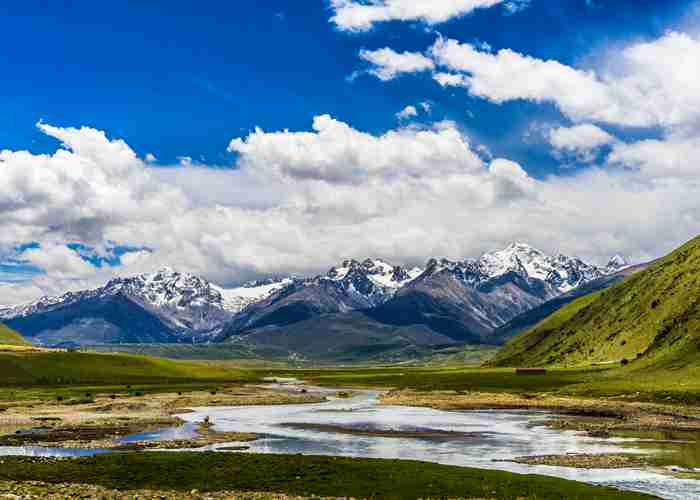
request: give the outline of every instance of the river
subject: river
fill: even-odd
[[[189,422],[199,422],[208,416],[219,431],[252,432],[261,436],[258,440],[247,444],[250,452],[318,455],[419,460],[444,464],[552,476],[654,494],[663,498],[678,500],[700,499],[700,481],[676,478],[662,471],[634,469],[591,469],[519,464],[507,461],[523,456],[577,453],[646,453],[650,450],[630,448],[629,440],[592,438],[578,432],[555,430],[542,425],[551,415],[543,412],[523,411],[445,411],[416,407],[378,405],[378,393],[371,391],[354,391],[351,399],[335,399],[319,404],[201,408],[180,417]],[[410,433],[411,437],[402,437],[400,433]],[[209,447],[214,450],[227,444]],[[337,390],[324,390],[333,395]]]

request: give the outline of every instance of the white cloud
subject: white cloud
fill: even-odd
[[[370,63],[373,67],[368,71],[382,81],[388,81],[404,74],[416,73],[433,70],[435,65],[431,59],[419,53],[411,52],[398,53],[389,48],[374,50],[375,51],[363,50],[359,53],[360,58]]]
[[[373,178],[396,179],[405,177],[418,178],[472,170],[481,166],[480,161],[470,149],[469,144],[453,126],[441,127],[431,130],[417,130],[410,128],[402,128],[377,136],[361,132],[327,115],[314,118],[313,133],[298,133],[286,132],[266,133],[259,129],[244,139],[234,139],[228,149],[241,155],[239,164],[243,169],[272,174],[279,178],[323,181],[342,184],[357,184]]]
[[[523,239],[552,252],[559,250],[602,262],[617,251],[639,259],[658,256],[696,233],[700,217],[700,184],[692,163],[683,161],[698,155],[699,143],[681,136],[629,145],[614,143],[609,165],[571,175],[532,179],[521,165],[503,158],[485,161],[454,123],[441,122],[429,128],[401,127],[377,135],[364,132],[324,114],[315,119],[311,131],[259,131],[231,141],[230,149],[237,154],[236,169],[148,167],[123,141],[108,140],[104,134],[92,129],[41,128],[64,142],[67,148],[48,155],[8,151],[0,152],[0,248],[7,250],[22,242],[37,241],[42,247],[25,251],[24,258],[47,272],[23,284],[0,285],[16,302],[41,293],[54,293],[102,283],[112,275],[149,271],[167,264],[225,284],[266,274],[319,272],[347,257],[379,256],[398,263],[420,263],[433,256],[463,258],[497,247],[511,239]],[[132,253],[122,258],[123,267],[94,269],[64,243],[78,241],[107,248],[110,241],[152,250]]]
[[[671,32],[650,42],[632,44],[620,51],[611,52],[603,70],[599,72],[574,68],[553,60],[541,60],[505,48],[495,53],[481,50],[473,45],[452,40],[439,39],[431,49],[431,54],[436,64],[450,71],[437,73],[434,77],[443,86],[464,86],[473,95],[498,103],[519,99],[554,103],[566,116],[577,122],[601,122],[626,126],[697,127],[700,123],[700,95],[697,91],[697,76],[700,72],[700,40],[683,33]]]
[[[75,279],[87,276],[94,272],[94,267],[82,259],[77,252],[68,248],[63,244],[54,244],[50,245],[44,245],[40,248],[33,248],[24,252],[22,256],[26,261],[41,269],[50,269],[54,279]]]
[[[507,13],[511,15],[515,14],[524,10],[530,6],[531,0],[509,0],[504,3],[504,7]]]
[[[404,120],[409,118],[418,116],[418,112],[415,106],[411,105],[408,105],[401,111],[396,114],[396,118],[400,120]]]
[[[179,162],[180,166],[185,167],[189,167],[193,165],[193,160],[191,157],[187,156],[178,156],[177,159]]]
[[[432,110],[432,105],[428,102],[424,101],[419,103],[415,105],[408,105],[402,110],[395,115],[399,121],[406,120],[415,117],[419,116],[419,111],[423,113],[429,114]]]
[[[368,31],[377,23],[392,21],[420,21],[430,25],[442,23],[451,19],[469,14],[476,9],[494,7],[505,0],[375,0],[371,2],[362,2],[355,0],[331,0],[331,4],[334,14],[331,20],[340,30],[349,31]],[[509,1],[508,4],[522,3],[522,0]]]
[[[559,127],[550,130],[548,139],[553,147],[558,151],[577,155],[580,160],[586,162],[595,160],[595,151],[603,146],[610,145],[616,142],[616,138],[600,128],[591,124],[582,124],[570,127]]]
[[[155,155],[151,153],[147,153],[145,157],[145,161],[148,163],[153,163],[157,162],[157,159]]]
[[[608,158],[608,162],[630,168],[638,169],[641,175],[662,182],[664,178],[684,178],[688,181],[692,179],[697,179],[700,174],[700,165],[697,160],[700,156],[700,136],[696,135],[692,137],[671,136],[664,139],[646,140],[628,144],[624,143],[617,143]]]

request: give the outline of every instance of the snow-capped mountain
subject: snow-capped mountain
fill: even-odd
[[[316,284],[320,282],[327,281],[334,283],[347,294],[364,298],[372,305],[376,305],[387,300],[399,289],[418,276],[424,271],[419,268],[405,269],[400,266],[395,266],[378,259],[367,259],[362,262],[354,260],[346,260],[338,267],[333,267],[328,273],[309,280],[307,284]]]
[[[547,255],[543,252],[523,243],[513,243],[502,250],[485,254],[477,259],[468,259],[461,262],[454,262],[446,259],[429,261],[425,272],[435,273],[448,269],[466,283],[474,287],[495,278],[511,273],[515,273],[528,278],[539,280],[550,285],[559,293],[564,293],[616,270],[603,269],[587,263],[578,258],[558,254],[554,256]]]
[[[617,254],[611,258],[606,266],[605,270],[607,274],[613,274],[617,272],[632,266],[628,259],[623,256]]]
[[[488,332],[545,301],[626,267],[627,261],[616,255],[605,268],[593,266],[577,258],[560,255],[550,256],[526,244],[515,243],[502,250],[485,254],[478,258],[456,261],[431,259],[424,268],[403,268],[378,259],[348,260],[324,273],[310,278],[286,278],[252,282],[236,288],[223,288],[194,275],[164,268],[154,273],[113,279],[100,288],[42,298],[32,303],[0,309],[0,319],[36,342],[51,345],[65,343],[212,342],[262,328],[278,328],[318,317],[361,311],[390,325],[423,325],[447,338],[458,340],[484,338]],[[343,318],[334,318],[336,326]]]
[[[395,293],[422,273],[421,269],[415,268],[407,270],[399,266],[395,266],[378,259],[367,259],[361,262],[356,260],[346,260],[339,266],[331,268],[327,273],[308,279],[296,280],[284,289],[272,294],[268,298],[253,304],[238,315],[226,331],[226,337],[242,331],[272,325],[279,326],[293,323],[323,314],[339,313],[373,308],[391,299]]]
[[[222,326],[248,305],[263,299],[292,282],[288,279],[262,284],[251,284],[232,289],[224,289],[190,273],[180,273],[167,267],[156,272],[129,277],[111,279],[104,287],[78,292],[71,292],[55,297],[44,297],[32,303],[0,309],[0,319],[12,324],[18,323],[21,319],[48,315],[65,316],[68,309],[95,303],[105,304],[117,298],[127,301],[153,315],[168,328],[168,334],[178,340],[201,341],[218,334]],[[55,330],[66,328],[66,324],[54,325],[49,321],[46,329]],[[96,318],[90,317],[92,323]]]

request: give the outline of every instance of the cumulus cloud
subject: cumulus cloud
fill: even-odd
[[[411,52],[407,52],[399,53],[389,48],[374,50],[375,51],[363,50],[359,53],[360,58],[370,63],[372,67],[368,72],[383,81],[388,81],[404,74],[416,73],[433,70],[435,66],[431,59],[419,53]]]
[[[422,113],[429,114],[432,112],[432,105],[426,101],[417,103],[416,105],[408,105],[394,116],[400,121],[407,120],[418,116]]]
[[[401,111],[396,114],[396,118],[400,120],[403,120],[418,116],[418,112],[415,106],[411,105],[408,105]]]
[[[569,118],[577,122],[601,122],[625,126],[654,127],[697,127],[700,122],[700,95],[697,91],[697,76],[700,72],[700,40],[684,33],[670,32],[654,41],[632,44],[622,50],[611,53],[603,70],[599,71],[575,68],[553,60],[542,60],[507,49],[492,53],[467,43],[440,38],[429,51],[436,65],[447,70],[438,72],[434,77],[442,86],[464,86],[472,95],[498,103],[519,99],[553,103]]]
[[[319,180],[339,184],[359,184],[371,179],[423,178],[473,170],[481,166],[480,161],[470,148],[468,142],[453,126],[436,128],[432,130],[418,130],[411,128],[402,128],[377,136],[361,132],[327,115],[314,118],[312,133],[298,133],[286,132],[266,133],[259,129],[244,139],[240,138],[233,140],[229,146],[229,151],[240,154],[239,166],[243,169],[269,173],[284,179]]]
[[[501,3],[505,0],[375,0],[371,2],[362,2],[355,0],[331,0],[331,4],[334,14],[331,20],[340,30],[361,32],[370,30],[375,24],[390,21],[419,21],[432,25],[445,22],[453,18],[464,16],[477,9],[492,7]],[[512,0],[506,3],[510,10],[523,5],[523,0]]]
[[[591,124],[582,124],[569,127],[562,127],[554,128],[549,131],[548,138],[551,144],[557,152],[575,155],[578,160],[585,163],[594,161],[597,157],[596,153],[604,146],[613,144],[618,141],[615,137],[598,127]]]
[[[266,274],[319,272],[347,257],[379,256],[397,263],[418,264],[433,256],[462,258],[495,248],[512,239],[523,239],[552,252],[559,250],[601,262],[618,251],[640,259],[658,256],[696,233],[700,217],[700,181],[681,154],[697,155],[698,143],[682,137],[632,144],[614,143],[609,164],[572,175],[533,179],[522,166],[505,158],[484,160],[477,147],[452,122],[441,122],[427,128],[401,127],[373,135],[327,115],[316,116],[310,130],[266,132],[260,129],[231,141],[229,149],[236,154],[236,168],[225,169],[148,167],[123,141],[108,139],[104,133],[89,128],[65,129],[44,125],[40,128],[65,144],[50,156],[15,150],[0,152],[1,249],[10,249],[27,240],[39,243],[22,251],[21,258],[46,272],[24,283],[0,285],[0,290],[19,301],[40,293],[53,293],[100,284],[113,275],[150,271],[167,264],[225,285]],[[110,241],[148,249],[127,253],[119,267],[94,268],[66,245],[69,241],[107,247]],[[683,145],[683,153],[670,157],[667,149]]]
[[[700,136],[696,135],[691,137],[679,136],[670,136],[663,139],[645,140],[632,143],[617,143],[608,157],[609,163],[639,170],[640,174],[653,179],[663,180],[665,178],[691,178],[696,179],[700,173],[700,165],[697,160],[700,156]]]
[[[582,124],[571,127],[559,127],[551,130],[549,136],[550,143],[557,149],[576,152],[577,151],[583,151],[583,152],[613,143],[616,139],[610,134],[595,125],[589,124]]]

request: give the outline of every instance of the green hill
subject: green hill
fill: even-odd
[[[4,325],[0,324],[0,345],[25,346],[30,346],[31,344],[27,341],[18,333],[12,330]]]
[[[42,352],[38,353],[0,353],[0,387],[75,386],[98,385],[143,384],[195,384],[200,383],[246,381],[254,379],[254,375],[248,371],[200,362],[182,362],[150,357],[122,354],[110,354],[58,352]]]
[[[628,360],[630,369],[649,368],[689,368],[700,364],[700,237],[694,239],[650,267],[612,288],[583,297],[561,309],[510,342],[498,354],[490,364],[502,366],[528,366],[547,365],[572,366],[599,363],[621,364]]]

